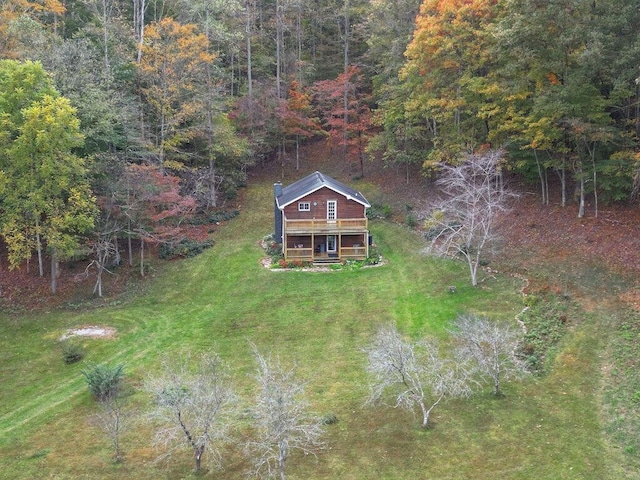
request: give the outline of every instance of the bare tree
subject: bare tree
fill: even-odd
[[[202,356],[194,367],[188,357],[175,362],[165,358],[163,362],[163,375],[151,378],[147,381],[146,388],[154,397],[155,408],[151,417],[160,423],[156,435],[156,443],[163,446],[167,449],[163,456],[168,457],[178,448],[183,447],[191,448],[194,456],[196,472],[200,471],[202,457],[205,451],[209,450],[218,465],[220,461],[219,444],[228,441],[228,433],[234,398],[229,381],[221,361],[216,354]]]
[[[520,330],[511,328],[508,324],[492,321],[485,317],[469,314],[459,316],[455,324],[455,328],[452,332],[458,342],[456,350],[457,356],[460,360],[472,362],[475,371],[485,378],[493,382],[493,393],[497,396],[501,395],[500,388],[501,379],[521,378],[527,374],[526,364],[518,358],[517,353],[523,335]]]
[[[469,266],[472,286],[478,285],[478,270],[485,248],[497,239],[494,228],[497,216],[507,208],[507,201],[516,195],[504,188],[500,167],[500,162],[504,154],[503,150],[492,150],[479,154],[469,154],[461,165],[442,165],[440,177],[437,182],[446,198],[432,210],[429,220],[432,241],[431,250],[443,256],[461,255]]]
[[[106,435],[110,441],[114,451],[114,459],[118,464],[123,459],[120,439],[131,425],[133,413],[129,408],[127,403],[126,396],[120,393],[107,397],[99,402],[100,411],[93,416],[93,423],[101,429]]]
[[[395,406],[412,411],[416,405],[420,407],[422,414],[422,427],[427,428],[431,411],[447,397],[464,397],[472,394],[468,381],[468,373],[464,365],[445,359],[440,355],[437,343],[433,340],[424,340],[413,342],[403,339],[395,326],[385,326],[380,328],[371,345],[365,350],[368,355],[368,371],[372,377],[371,393],[367,403],[376,403],[390,390],[395,401]]]
[[[278,359],[266,358],[253,346],[258,366],[256,377],[259,389],[253,412],[256,425],[256,439],[247,443],[247,450],[253,458],[252,473],[261,478],[279,478],[285,480],[286,464],[291,451],[298,450],[306,454],[314,454],[325,445],[321,440],[324,430],[321,420],[310,414],[307,409],[308,404],[304,397],[304,384],[296,380],[294,368],[287,370],[283,368]]]
[[[118,248],[118,235],[122,229],[122,227],[118,219],[111,216],[111,210],[113,207],[109,205],[108,208],[104,208],[102,214],[98,220],[95,230],[94,238],[89,242],[89,248],[94,257],[85,269],[84,276],[88,277],[91,269],[95,266],[96,272],[96,282],[93,290],[93,294],[101,298],[103,294],[102,288],[103,284],[103,276],[104,272],[113,274],[107,267],[109,260],[114,259],[118,260],[119,253]]]

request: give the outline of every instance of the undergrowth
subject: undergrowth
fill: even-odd
[[[627,310],[618,321],[618,325],[613,333],[609,342],[609,363],[606,368],[603,397],[607,421],[606,428],[607,432],[615,443],[620,446],[628,461],[638,464],[638,454],[640,454],[640,314],[635,311]]]
[[[567,298],[548,295],[536,298],[536,302],[531,302],[526,311],[520,316],[526,330],[522,350],[522,354],[532,371],[542,375],[552,363],[558,343],[567,331],[567,325],[573,321],[577,314],[577,305]]]

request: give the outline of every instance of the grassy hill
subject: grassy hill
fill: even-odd
[[[217,350],[231,368],[239,395],[249,406],[254,390],[250,340],[263,351],[278,354],[284,363],[297,363],[299,376],[308,381],[307,394],[316,413],[336,415],[338,422],[329,426],[326,440],[329,448],[315,458],[295,454],[290,461],[289,478],[484,479],[606,479],[635,478],[634,444],[615,436],[616,402],[625,401],[632,384],[618,382],[620,389],[611,391],[604,382],[613,376],[604,367],[614,368],[635,345],[609,342],[620,322],[615,311],[593,308],[589,313],[571,306],[567,332],[558,344],[546,374],[505,386],[506,398],[495,400],[486,390],[467,400],[446,403],[434,411],[434,428],[422,431],[412,415],[387,407],[370,408],[363,405],[368,390],[361,350],[381,323],[394,322],[408,335],[446,336],[445,327],[460,312],[471,311],[511,320],[522,310],[521,280],[501,273],[487,278],[478,289],[468,286],[467,271],[462,263],[432,259],[421,253],[423,241],[403,225],[374,221],[372,230],[386,263],[380,267],[322,273],[268,270],[261,265],[260,239],[271,230],[271,183],[266,176],[254,178],[242,199],[242,214],[218,230],[215,247],[196,258],[170,263],[156,263],[155,277],[141,295],[132,295],[99,308],[53,311],[1,317],[0,324],[1,379],[0,402],[0,477],[13,478],[169,479],[190,477],[192,464],[188,451],[157,463],[158,451],[152,448],[152,428],[142,419],[150,401],[141,389],[146,376],[157,370],[163,354]],[[64,365],[58,339],[68,329],[88,325],[108,326],[117,330],[114,338],[83,339],[87,362],[123,363],[140,422],[123,437],[124,464],[113,464],[108,441],[91,420],[96,410],[80,372],[87,364]],[[209,470],[205,455],[203,478],[244,478],[248,464],[237,444],[226,451],[223,470]],[[368,178],[355,183],[370,198],[384,198],[384,192]],[[240,418],[236,435],[240,445],[250,432],[248,418]],[[451,294],[446,287],[457,284],[457,294]]]

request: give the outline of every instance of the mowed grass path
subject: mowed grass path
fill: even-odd
[[[216,232],[216,246],[197,258],[163,265],[143,295],[121,305],[85,311],[57,311],[34,316],[0,317],[0,478],[170,479],[190,477],[192,465],[188,452],[174,456],[169,462],[155,462],[158,452],[152,448],[151,429],[142,422],[122,439],[126,462],[117,466],[111,462],[108,441],[90,421],[97,408],[87,392],[80,371],[86,365],[63,365],[58,338],[68,328],[97,324],[117,328],[116,339],[84,340],[88,362],[125,363],[128,382],[135,390],[132,403],[142,414],[150,401],[140,389],[145,377],[157,369],[163,354],[216,350],[230,366],[241,398],[249,407],[253,391],[252,374],[255,368],[249,342],[255,343],[262,352],[277,354],[284,363],[296,362],[300,377],[308,381],[307,394],[317,414],[335,414],[339,421],[327,428],[327,449],[315,458],[293,455],[290,460],[289,478],[306,479],[467,479],[608,479],[612,460],[605,455],[596,393],[599,388],[599,366],[592,353],[601,347],[602,338],[593,319],[573,319],[578,327],[566,338],[550,376],[505,386],[506,397],[496,401],[486,392],[464,401],[448,402],[434,412],[434,428],[423,432],[410,414],[387,407],[373,408],[362,406],[368,390],[362,350],[380,323],[395,322],[409,335],[446,336],[446,325],[461,311],[475,311],[495,318],[512,319],[522,307],[518,280],[499,276],[487,279],[479,289],[469,287],[465,266],[457,262],[433,260],[421,254],[422,241],[402,226],[373,222],[372,230],[387,263],[382,267],[325,273],[268,271],[259,264],[263,253],[257,242],[271,230],[271,185],[254,185],[246,192],[241,215]],[[224,470],[205,471],[204,478],[245,478],[247,463],[237,445],[226,450]],[[240,442],[249,433],[247,416],[240,420],[236,435]],[[446,287],[456,284],[459,292],[452,296]]]

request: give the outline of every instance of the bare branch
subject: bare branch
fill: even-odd
[[[422,413],[422,426],[427,427],[431,411],[447,397],[464,397],[471,394],[467,370],[461,365],[441,357],[436,340],[427,339],[417,342],[410,342],[403,339],[395,326],[385,326],[380,328],[372,343],[365,351],[368,356],[368,371],[372,377],[371,390],[367,403],[371,404],[380,401],[385,393],[391,391],[396,406],[412,411],[418,405]]]
[[[163,360],[163,376],[147,379],[146,388],[154,397],[156,407],[151,417],[160,424],[156,434],[156,444],[166,449],[165,456],[170,456],[176,448],[189,447],[193,451],[195,463],[195,471],[199,471],[204,450],[210,450],[216,465],[220,464],[219,444],[229,441],[230,416],[234,402],[234,396],[224,366],[217,355],[203,355],[193,370],[189,357],[177,361]]]
[[[256,375],[259,389],[253,410],[256,432],[255,440],[248,442],[246,448],[253,459],[251,474],[264,478],[278,477],[285,480],[286,465],[290,452],[297,449],[305,454],[315,455],[318,450],[324,448],[321,438],[324,433],[324,427],[320,419],[308,413],[308,403],[304,398],[304,384],[295,379],[295,368],[284,369],[277,358],[265,357],[253,346],[258,368]]]
[[[482,154],[468,156],[462,164],[455,166],[441,165],[441,176],[437,182],[445,198],[440,204],[432,207],[429,220],[430,225],[431,251],[442,256],[461,256],[467,261],[471,277],[471,282],[474,286],[478,284],[477,273],[482,255],[487,246],[496,240],[494,228],[496,217],[507,209],[507,201],[516,195],[504,187],[500,165],[504,152],[500,150],[491,150]]]
[[[528,373],[525,362],[519,359],[517,354],[522,337],[522,332],[512,328],[508,325],[489,320],[488,318],[474,315],[460,315],[455,324],[455,328],[452,332],[458,343],[456,350],[456,354],[460,361],[471,362],[474,366],[474,371],[481,376],[492,381],[495,396],[500,396],[500,384],[501,380],[522,378]]]

